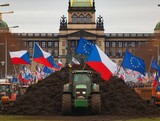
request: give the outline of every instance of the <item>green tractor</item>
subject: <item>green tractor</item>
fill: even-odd
[[[101,98],[99,89],[99,85],[93,83],[92,75],[92,71],[88,70],[73,70],[70,76],[70,82],[64,85],[63,89],[62,102],[62,113],[65,114],[69,114],[71,113],[73,109],[89,109],[95,114],[100,114],[101,112]]]

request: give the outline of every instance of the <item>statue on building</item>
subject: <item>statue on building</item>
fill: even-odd
[[[65,16],[63,15],[60,20],[60,26],[67,26],[67,20]]]
[[[103,18],[100,14],[98,18],[97,16],[97,26],[99,29],[99,27],[103,28]]]

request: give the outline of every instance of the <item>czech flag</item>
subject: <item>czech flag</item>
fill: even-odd
[[[100,73],[101,74],[101,78],[105,80],[109,80],[112,75],[113,75],[116,70],[117,72],[117,65],[113,62],[112,61],[105,53],[101,50],[100,49],[97,45],[95,45],[92,50],[89,56],[88,55],[87,63],[86,61],[87,65],[88,65],[96,71]]]
[[[58,71],[60,70],[60,65],[59,67],[56,63],[52,63],[53,66],[52,67],[53,70]]]
[[[58,62],[58,66],[61,67],[62,65],[62,60],[59,60]]]
[[[19,51],[9,52],[11,59],[13,64],[30,64],[29,53],[28,54],[27,50],[21,50],[23,51]]]
[[[34,52],[33,57],[33,61],[35,61],[44,65],[52,68],[53,66],[54,61],[53,58],[50,53],[48,53],[42,50],[42,49],[39,45],[35,43],[34,46]]]

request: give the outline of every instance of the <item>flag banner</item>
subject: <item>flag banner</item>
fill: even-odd
[[[153,58],[151,67],[156,70],[158,70],[158,66],[156,60],[154,59]]]
[[[46,66],[44,66],[42,70],[43,72],[49,74],[53,73],[53,71],[49,68]]]
[[[78,45],[76,49],[76,53],[79,54],[89,55],[95,45],[92,41],[89,41],[83,38],[80,38]]]
[[[11,59],[13,64],[30,64],[29,53],[28,54],[27,50],[21,50],[23,51],[19,51],[9,52]]]
[[[55,63],[51,64],[53,65],[52,68],[53,70],[58,71],[60,70],[60,66],[59,66]]]
[[[42,50],[42,49],[39,45],[35,43],[34,46],[34,52],[33,57],[33,61],[35,61],[49,67],[53,67],[54,60],[53,59],[53,58],[50,53],[48,53]]]
[[[19,76],[19,80],[24,83],[29,83],[31,81],[25,77],[26,76],[20,73]]]
[[[109,80],[111,76],[115,73],[116,70],[117,72],[117,66],[105,53],[101,50],[100,49],[97,45],[95,45],[92,50],[86,62],[87,66],[88,65],[96,71],[100,73],[101,74],[101,78],[105,80]]]
[[[80,64],[73,56],[72,61],[73,63],[77,65],[81,65]]]
[[[153,87],[157,87],[159,83],[158,75],[157,74],[153,82]]]
[[[12,83],[18,83],[18,78],[14,76],[12,78]]]
[[[62,65],[62,60],[59,60],[58,62],[58,66],[61,67]]]
[[[123,61],[121,65],[122,66],[126,68],[128,68],[132,70],[137,71],[144,75],[145,75],[145,71],[146,69],[144,60],[140,59],[142,58],[137,57],[129,52],[130,51],[126,51],[126,53],[124,57]]]

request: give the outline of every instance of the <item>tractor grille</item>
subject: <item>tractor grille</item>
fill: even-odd
[[[87,97],[87,93],[86,89],[76,89],[76,99],[86,99]]]

